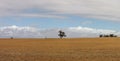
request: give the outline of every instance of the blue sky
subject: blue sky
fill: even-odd
[[[0,26],[9,26],[13,25],[22,26],[29,26],[41,28],[62,28],[75,27],[80,26],[93,28],[100,29],[107,29],[116,30],[120,30],[120,25],[119,27],[120,23],[117,21],[114,22],[114,21],[103,20],[90,18],[86,18],[75,16],[70,16],[67,18],[62,19],[56,18],[21,18],[9,17],[1,18],[0,21],[1,25]]]
[[[0,28],[3,33],[3,28],[5,27],[4,31],[6,31],[6,27],[14,30],[15,28],[19,30],[24,28],[24,27],[28,30],[29,26],[30,27],[32,31],[33,28],[42,29],[62,29],[66,31],[70,30],[71,28],[73,29],[68,33],[71,34],[74,32],[85,31],[87,36],[87,33],[94,34],[94,32],[98,32],[96,35],[102,32],[103,33],[108,33],[106,32],[112,33],[110,32],[115,32],[119,33],[120,29],[120,7],[119,9],[120,4],[117,2],[120,2],[119,0],[24,0],[24,3],[23,0],[12,0],[14,1],[6,0],[0,0],[0,20]],[[74,31],[71,31],[73,30],[74,28]],[[92,31],[93,33],[90,32]],[[20,32],[22,32],[21,30]],[[8,32],[8,29],[7,30]],[[77,31],[78,30],[80,31]]]

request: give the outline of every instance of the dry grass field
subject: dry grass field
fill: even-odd
[[[74,39],[0,39],[0,61],[120,61],[120,38],[83,38],[79,39],[81,38],[78,38]]]

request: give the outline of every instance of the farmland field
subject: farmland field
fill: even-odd
[[[70,39],[0,39],[0,61],[120,61],[120,38],[72,38]]]

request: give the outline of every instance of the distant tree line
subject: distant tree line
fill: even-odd
[[[98,36],[101,37],[116,37],[118,36],[113,34],[105,35],[101,34],[101,35]]]

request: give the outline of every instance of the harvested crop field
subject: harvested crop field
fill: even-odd
[[[0,61],[120,61],[120,38],[74,38],[72,39],[0,39]]]

